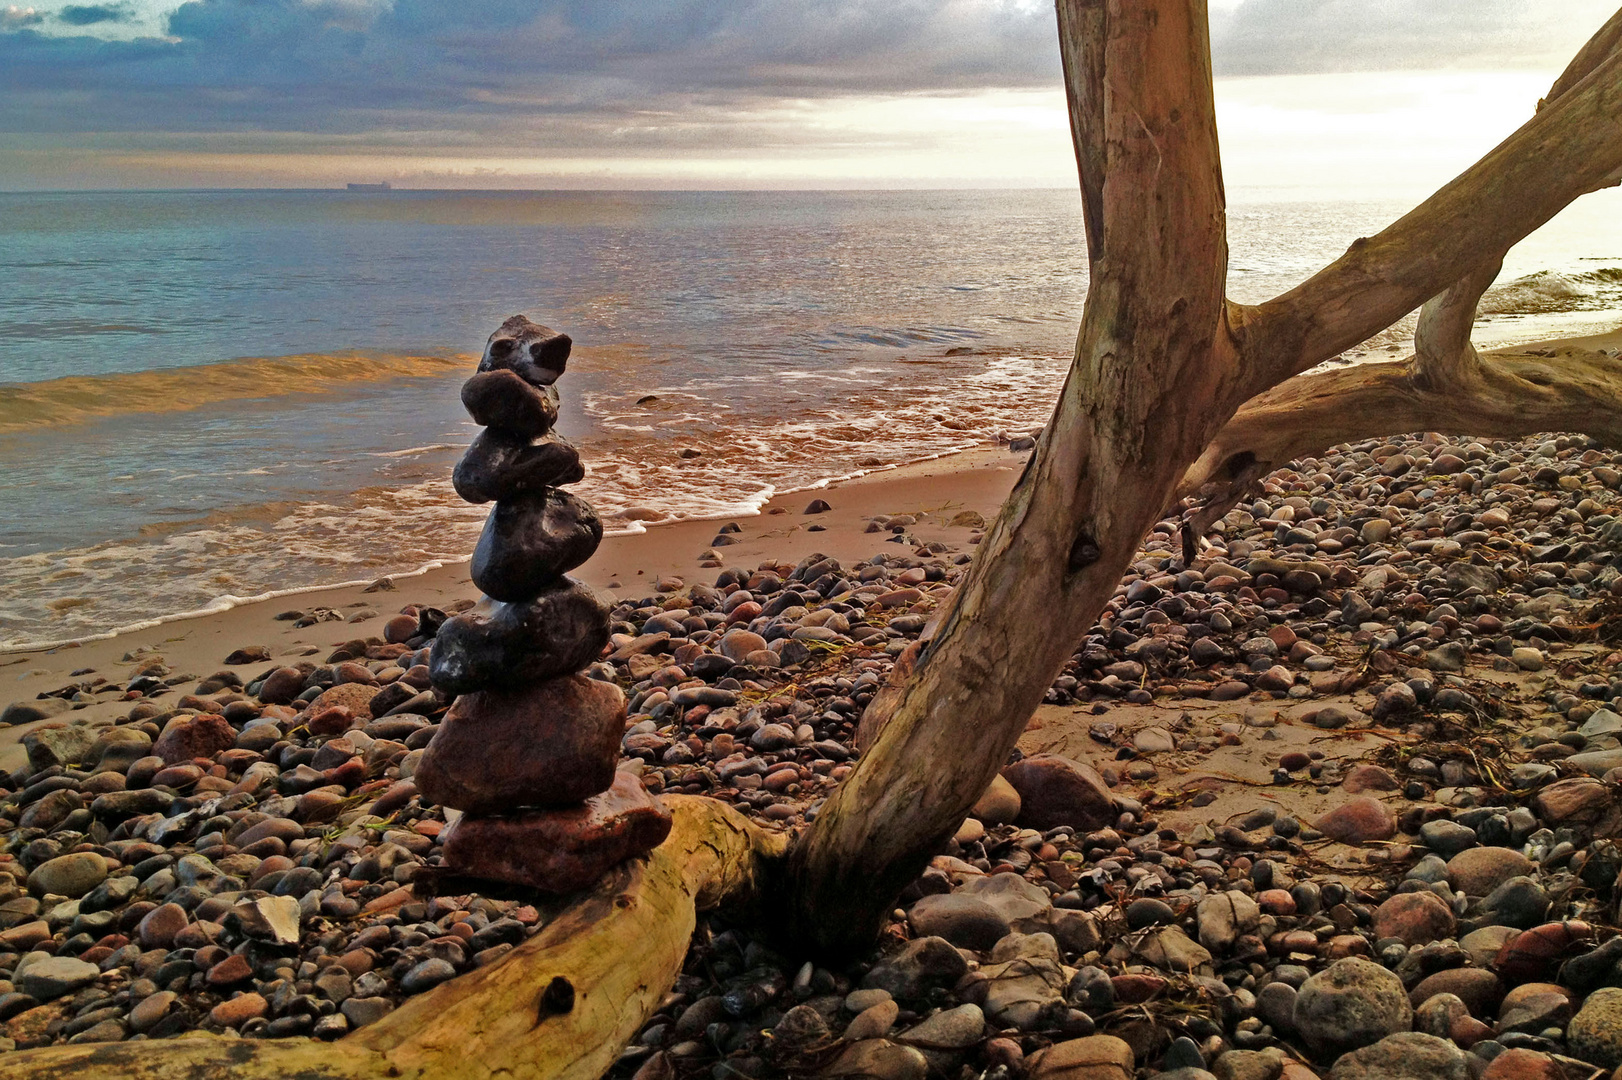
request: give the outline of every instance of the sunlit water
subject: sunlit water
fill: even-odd
[[[845,193],[431,193],[251,192],[0,195],[0,533],[0,645],[73,638],[266,593],[357,580],[466,557],[485,513],[455,499],[448,470],[473,433],[456,393],[486,335],[505,316],[520,311],[574,336],[561,430],[579,444],[591,470],[580,490],[621,530],[649,517],[723,517],[751,512],[772,493],[978,445],[1044,422],[1066,366],[1087,285],[1077,197],[1068,191]],[[1622,290],[1622,231],[1612,205],[1579,205],[1513,253],[1477,338],[1484,343],[1611,329]],[[1295,203],[1232,208],[1230,292],[1251,302],[1281,292],[1405,211],[1404,205]],[[1358,351],[1357,359],[1402,353],[1408,331],[1401,325]]]

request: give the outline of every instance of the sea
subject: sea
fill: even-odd
[[[590,472],[580,488],[614,532],[638,531],[670,520],[750,516],[772,495],[990,444],[1040,428],[1050,413],[1069,359],[1088,283],[1078,195],[1072,191],[703,192],[250,191],[0,193],[0,652],[94,638],[299,591],[412,573],[468,558],[487,510],[460,503],[448,482],[453,464],[476,431],[457,400],[487,334],[517,312],[574,337],[559,429],[579,446]],[[1622,197],[1610,191],[1583,199],[1512,252],[1476,328],[1480,346],[1599,332],[1622,326]],[[1410,206],[1262,196],[1230,206],[1230,295],[1248,303],[1285,291]],[[1411,346],[1412,317],[1338,360],[1398,358]]]

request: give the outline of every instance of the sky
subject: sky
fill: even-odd
[[[1076,182],[1059,70],[1052,3],[1041,0],[220,0],[0,3],[0,189],[309,186],[388,180],[401,187],[543,188],[1068,187]],[[1521,124],[1573,53],[1616,9],[1617,0],[1209,0],[1220,135],[1230,199],[1392,197],[1427,192],[1457,173]]]

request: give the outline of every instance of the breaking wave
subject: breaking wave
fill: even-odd
[[[0,434],[76,423],[96,418],[137,412],[154,413],[185,411],[225,401],[297,394],[331,393],[353,383],[408,377],[440,376],[466,370],[475,358],[453,353],[412,355],[356,351],[341,353],[239,359],[213,364],[91,376],[73,376],[38,382],[0,384]]]

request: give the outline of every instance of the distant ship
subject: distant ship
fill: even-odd
[[[347,190],[351,192],[386,192],[392,190],[390,183],[386,181],[379,183],[347,183]]]

